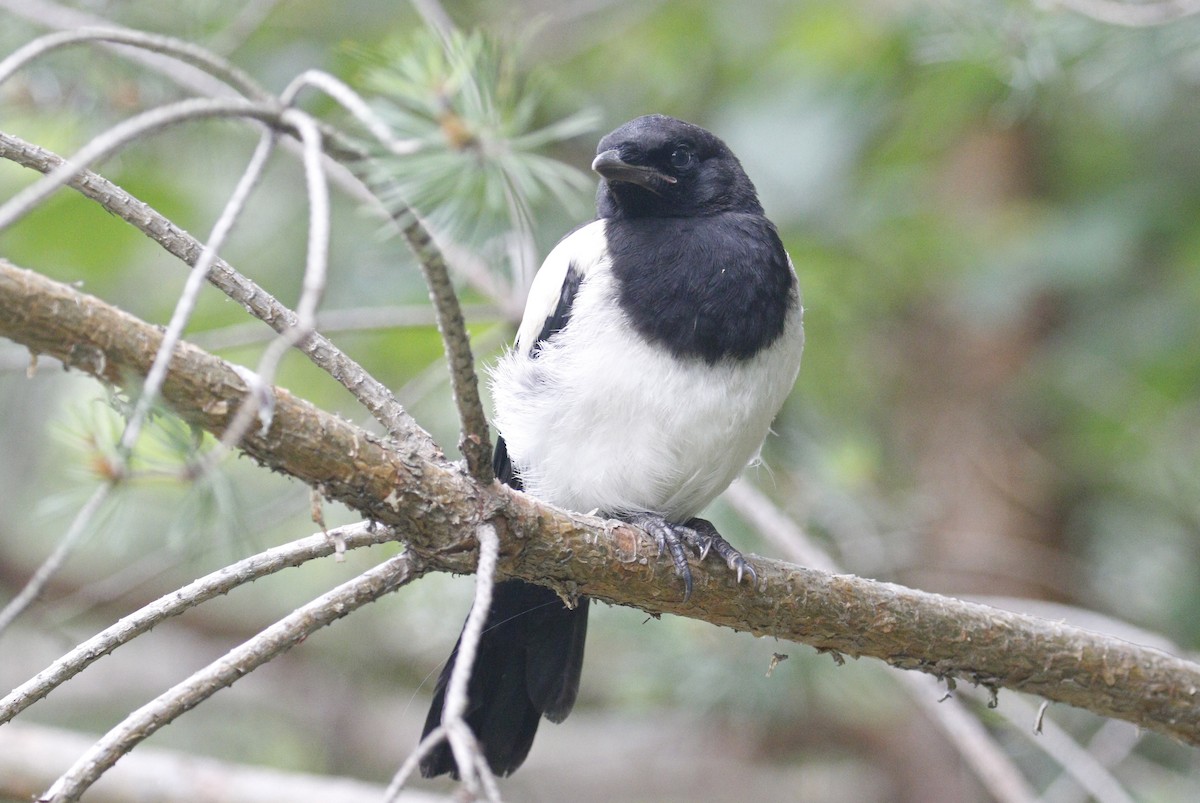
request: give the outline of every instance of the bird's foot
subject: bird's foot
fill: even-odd
[[[671,522],[656,514],[641,513],[626,517],[626,521],[644,530],[654,538],[658,546],[659,557],[665,551],[670,553],[677,575],[683,579],[685,589],[684,602],[690,598],[693,587],[692,574],[687,559],[686,546],[697,550],[701,561],[705,559],[710,551],[715,551],[736,574],[738,583],[747,575],[757,584],[757,573],[751,564],[731,545],[722,537],[711,523],[704,519],[694,518],[684,523]]]
[[[737,582],[741,583],[744,576],[749,575],[752,585],[757,585],[757,574],[755,569],[744,557],[741,553],[722,537],[711,522],[698,518],[692,518],[685,524],[696,535],[701,561],[705,558],[710,550],[715,551],[727,565],[730,570],[736,572]]]

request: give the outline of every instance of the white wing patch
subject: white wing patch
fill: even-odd
[[[597,220],[576,230],[561,240],[547,256],[531,284],[522,320],[515,340],[515,350],[522,354],[529,354],[547,319],[556,311],[564,281],[572,264],[580,275],[584,277],[597,265],[608,260],[605,234],[605,221]]]

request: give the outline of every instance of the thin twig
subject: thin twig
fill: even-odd
[[[411,0],[413,7],[421,17],[424,23],[433,30],[444,40],[448,39],[455,31],[454,23],[437,0]]]
[[[392,437],[415,435],[422,455],[435,456],[441,453],[430,437],[400,405],[391,391],[321,334],[315,332],[298,344],[298,348],[316,365],[328,373],[358,399],[384,426]],[[84,170],[68,184],[113,214],[134,226],[186,264],[194,265],[203,251],[202,244],[148,205],[138,200],[113,183],[93,172]],[[296,315],[255,282],[236,271],[224,260],[217,258],[208,274],[208,281],[277,332],[283,332],[295,325]],[[55,154],[11,135],[0,132],[0,156],[42,173],[50,173],[64,164],[64,160]]]
[[[1084,749],[1101,766],[1107,769],[1119,765],[1128,758],[1142,741],[1142,735],[1138,729],[1118,720],[1106,720],[1091,737]],[[1043,803],[1085,803],[1089,797],[1087,788],[1079,783],[1071,770],[1064,768],[1060,775],[1045,787],[1039,799]]]
[[[832,557],[811,539],[792,517],[777,507],[774,502],[745,478],[741,478],[728,488],[722,497],[737,513],[791,560],[807,567],[836,573],[840,568]]]
[[[224,59],[216,57],[207,49],[185,41],[166,36],[149,34],[128,28],[95,27],[71,30],[43,36],[18,49],[0,62],[0,85],[18,70],[51,51],[70,45],[88,42],[103,42],[132,46],[157,54],[171,57],[203,70],[249,98],[266,102],[271,96],[253,78]]]
[[[133,449],[143,423],[156,401],[172,354],[195,308],[202,285],[206,279],[220,249],[245,205],[250,193],[259,181],[275,145],[276,135],[268,128],[263,134],[249,163],[217,221],[200,256],[193,265],[163,338],[158,353],[144,384],[135,408],[128,420],[120,444],[121,456],[126,459]]]
[[[210,97],[233,97],[238,93],[227,85],[204,70],[162,55],[133,47],[104,43],[103,47],[126,60],[153,70],[178,86],[191,92]],[[100,28],[123,32],[142,33],[133,29],[123,28],[99,16],[44,0],[0,0],[0,8],[12,16],[23,18],[41,27],[69,31],[87,28]]]
[[[161,106],[135,116],[115,125],[90,141],[82,148],[38,181],[18,193],[0,208],[0,231],[7,228],[30,212],[57,189],[68,184],[86,167],[150,133],[159,131],[182,122],[213,118],[251,118],[273,125],[284,125],[280,109],[274,105],[234,99],[204,99],[187,100]]]
[[[347,85],[333,76],[320,70],[307,70],[290,83],[279,96],[279,100],[284,106],[293,107],[299,91],[311,87],[321,90],[349,112],[383,145],[394,155],[410,155],[421,149],[421,141],[414,139],[402,140],[396,138],[392,129],[369,106],[362,98]]]
[[[78,645],[33,677],[0,699],[0,724],[5,723],[104,656],[170,618],[260,578],[335,553],[335,539],[340,539],[348,550],[394,541],[394,534],[386,527],[363,522],[335,529],[327,536],[321,533],[275,547],[217,570],[159,598]]]
[[[408,583],[416,576],[405,553],[388,560],[301,607],[132,713],[93,745],[43,796],[44,800],[60,803],[75,801],[108,769],[143,740],[184,713],[260,666],[293,647],[318,630]]]
[[[975,776],[997,803],[1029,803],[1036,798],[1036,792],[1010,757],[991,735],[977,716],[956,697],[945,696],[940,693],[939,683],[935,678],[910,672],[890,672],[925,716],[942,731],[948,744],[963,757]]]
[[[187,747],[173,749],[146,744],[124,757],[85,798],[90,803],[211,803],[363,803],[380,799],[384,786],[345,777],[274,769],[259,765],[206,757]],[[95,739],[69,727],[56,728],[24,722],[0,727],[0,800],[31,802],[37,793],[51,784],[72,761],[88,749]],[[449,797],[415,794],[406,797],[403,803],[454,803]],[[246,727],[244,723],[234,722],[233,727]]]
[[[486,485],[494,479],[491,461],[491,444],[487,420],[480,396],[474,359],[460,304],[444,257],[431,235],[414,210],[401,205],[391,211],[394,221],[417,258],[428,287],[431,300],[437,313],[438,327],[442,338],[451,380],[452,393],[459,416],[461,429],[459,447],[467,463],[468,471],[474,479]]]
[[[39,567],[17,595],[0,611],[0,635],[4,632],[23,611],[36,600],[53,576],[57,573],[83,537],[88,532],[98,510],[108,497],[116,483],[116,479],[105,482],[97,487],[90,498],[76,514],[70,526],[51,554]]]
[[[257,414],[261,418],[263,431],[269,427],[269,409],[264,407],[263,391],[271,385],[283,355],[314,332],[316,311],[324,292],[326,281],[330,232],[330,215],[328,189],[322,167],[321,134],[312,119],[295,109],[288,109],[283,116],[299,133],[305,149],[304,163],[310,215],[307,255],[301,294],[297,307],[295,323],[267,347],[261,358],[251,382],[251,393],[247,394],[227,430],[221,436],[221,446],[225,449],[233,448],[244,437]],[[220,455],[222,450],[214,449],[205,457],[204,464],[211,465]],[[259,415],[264,409],[268,410],[267,416]]]
[[[319,311],[317,315],[317,327],[320,331],[332,333],[428,327],[436,325],[436,314],[429,304],[415,304],[404,306],[382,306],[358,307]],[[214,351],[256,345],[270,340],[274,335],[255,320],[191,334],[189,340],[204,349]],[[473,320],[494,323],[503,319],[502,311],[490,303],[464,305],[464,313]],[[19,369],[24,370],[29,358],[23,355]]]
[[[1132,799],[1111,773],[1070,735],[1052,720],[1043,720],[1041,733],[1035,733],[1033,728],[1037,715],[1037,709],[1020,698],[1011,695],[1004,706],[1011,709],[1006,716],[1014,725],[1014,730],[1051,757],[1093,798],[1100,803],[1133,803]]]
[[[384,794],[382,803],[395,803],[409,780],[416,771],[420,762],[426,755],[446,738],[446,730],[444,726],[438,725],[411,751],[394,775]]]
[[[108,45],[115,53],[131,61],[151,68],[183,89],[205,96],[226,98],[236,94],[228,85],[196,67],[156,53],[125,45]],[[144,36],[142,32],[114,25],[108,20],[43,0],[0,0],[0,8],[44,26],[73,31],[81,28],[92,27],[134,36]],[[388,211],[370,191],[359,177],[331,158],[326,157],[326,168],[332,182],[357,201],[365,204],[382,219],[390,218]],[[222,72],[233,72],[238,69],[214,54],[206,53],[206,61],[219,65]],[[242,87],[247,90],[254,88],[253,99],[264,100],[272,98],[270,93],[255,84]],[[286,138],[282,143],[284,150],[298,155],[298,143]],[[196,47],[185,42],[185,46]]]
[[[208,48],[215,52],[228,54],[234,51],[262,26],[281,0],[247,0],[226,27],[219,31],[208,40]]]
[[[474,600],[462,632],[457,658],[448,683],[442,719],[442,724],[465,786],[471,794],[478,795],[481,784],[489,800],[499,800],[499,795],[494,778],[472,731],[465,721],[468,703],[467,691],[474,667],[476,653],[492,600],[495,572],[499,551],[499,540],[494,523],[489,522],[480,526],[476,532],[480,547]]]
[[[500,800],[499,793],[494,776],[481,751],[477,739],[465,720],[468,701],[467,692],[479,643],[490,606],[494,588],[494,577],[499,551],[499,540],[494,523],[488,522],[476,529],[480,550],[474,599],[460,638],[455,665],[448,683],[441,724],[430,732],[409,755],[395,774],[385,794],[386,803],[396,800],[421,759],[432,749],[444,740],[449,740],[460,775],[467,790],[473,796],[478,796],[482,784],[488,800]]]

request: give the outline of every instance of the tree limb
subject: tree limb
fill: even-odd
[[[109,768],[139,743],[181,715],[281,653],[288,650],[319,629],[411,581],[423,572],[421,565],[412,565],[407,554],[400,554],[386,561],[306,604],[130,714],[87,750],[41,799],[58,803],[73,803]]]
[[[1200,665],[1151,649],[1056,622],[847,575],[833,575],[755,556],[759,585],[751,591],[715,561],[694,564],[695,592],[686,606],[670,562],[659,561],[651,538],[628,526],[559,511],[496,483],[478,485],[456,464],[428,459],[406,438],[389,444],[276,388],[276,410],[268,433],[250,432],[241,447],[262,465],[290,474],[371,518],[399,528],[413,555],[432,570],[471,572],[477,559],[475,528],[497,517],[504,519],[498,574],[548,585],[566,595],[583,594],[654,613],[671,613],[852,656],[868,656],[935,676],[1018,690],[1128,721],[1194,745],[1200,745]],[[69,287],[0,261],[0,334],[118,386],[147,370],[161,336],[160,330]],[[184,420],[220,435],[247,388],[232,366],[185,343],[177,347],[163,391],[163,397]]]
[[[383,787],[357,780],[289,772],[220,760],[145,744],[125,758],[87,793],[88,803],[125,803],[146,798],[148,788],[153,790],[156,803],[294,803],[298,801],[320,801],[324,803],[357,803],[382,799]],[[77,732],[24,723],[0,727],[0,800],[31,800],[45,789],[73,760],[87,750],[94,740]],[[451,803],[449,797],[408,790],[403,799],[407,803]]]
[[[340,543],[344,549],[353,549],[394,540],[392,533],[384,528],[354,524],[278,546],[219,569],[163,596],[81,643],[57,659],[47,668],[0,699],[0,725],[5,723],[101,658],[165,621],[207,601],[227,593],[240,586],[282,570],[300,565],[308,561],[333,554]]]
[[[100,205],[109,212],[136,227],[168,252],[190,266],[194,266],[204,251],[201,243],[148,205],[135,198],[118,186],[92,171],[84,170],[69,181],[69,186]],[[399,404],[391,392],[320,333],[314,331],[296,347],[340,383],[391,432],[412,431],[418,425]],[[259,285],[232,268],[225,260],[215,257],[206,279],[254,316],[280,334],[296,325],[297,316]],[[49,173],[64,163],[60,156],[10,134],[0,132],[0,156],[43,173]],[[440,456],[440,452],[426,433],[424,447],[430,460]]]

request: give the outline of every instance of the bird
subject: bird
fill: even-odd
[[[737,577],[758,585],[755,568],[699,513],[757,458],[771,424],[796,382],[804,341],[799,285],[792,262],[739,160],[722,140],[701,126],[654,113],[633,119],[600,139],[591,167],[599,176],[595,219],[572,230],[550,251],[533,280],[514,345],[489,372],[498,434],[493,459],[497,479],[546,503],[577,512],[596,512],[642,528],[671,559],[686,601],[693,591],[688,549],[705,558],[714,551]],[[562,722],[575,704],[581,677],[590,601],[584,596],[569,608],[553,590],[518,580],[505,580],[496,584],[468,687],[467,720],[493,773],[508,776],[526,760],[541,719]],[[422,738],[441,724],[447,685],[460,647],[457,643],[437,682]],[[419,767],[424,777],[459,773],[448,743],[443,741],[424,755]]]

